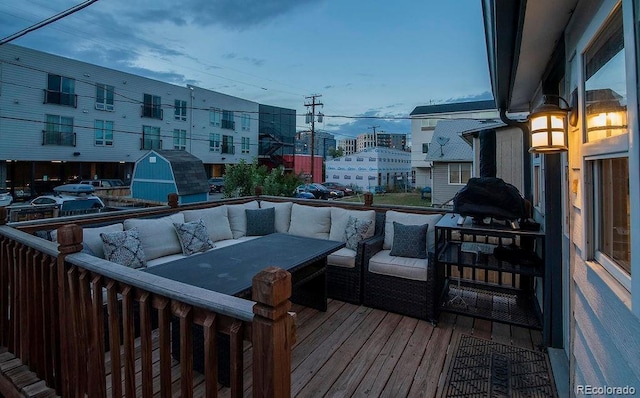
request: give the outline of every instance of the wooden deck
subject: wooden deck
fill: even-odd
[[[542,344],[542,337],[539,331],[483,320],[443,313],[436,328],[427,322],[366,307],[330,300],[327,312],[322,312],[294,304],[293,309],[297,314],[297,340],[292,353],[292,396],[303,397],[345,397],[356,396],[389,397],[438,397],[443,388],[451,345],[459,333],[466,333],[503,343],[535,350]],[[251,347],[247,343],[244,356],[245,366],[244,379],[246,396],[251,396]],[[178,362],[174,361],[172,376],[174,397],[180,396],[180,370]],[[204,377],[195,371],[194,376],[194,397],[204,397]],[[220,388],[219,397],[231,396],[229,388]],[[154,339],[154,361],[158,360],[158,340]],[[157,375],[154,379],[154,393],[159,390],[159,379]],[[106,396],[112,396],[109,388]],[[107,370],[110,363],[107,355]]]

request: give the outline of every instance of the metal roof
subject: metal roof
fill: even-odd
[[[469,143],[461,137],[464,133],[501,127],[505,126],[504,122],[492,120],[454,119],[452,120],[441,120],[437,124],[425,158],[426,161],[441,162],[454,162],[458,161],[469,162],[473,161],[473,149]]]
[[[179,195],[187,195],[200,193],[209,191],[209,187],[206,172],[202,160],[188,152],[183,150],[153,150],[160,156],[169,162],[173,171],[175,182]]]
[[[495,100],[486,100],[484,101],[463,102],[455,103],[449,103],[434,105],[417,106],[410,114],[411,116],[418,115],[425,115],[446,113],[463,112],[482,110],[496,110]]]

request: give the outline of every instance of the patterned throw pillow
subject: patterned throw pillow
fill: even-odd
[[[271,208],[257,209],[246,209],[247,229],[246,236],[261,236],[275,233],[275,210],[272,206]]]
[[[346,243],[346,247],[352,250],[357,250],[358,243],[366,237],[368,232],[372,225],[372,220],[362,220],[352,216],[349,216],[348,220],[346,225],[344,238]]]
[[[142,268],[146,266],[145,260],[145,256],[139,236],[138,230],[134,228],[126,231],[106,232],[100,234],[103,244],[103,249],[105,254],[105,258],[109,261],[133,268]]]
[[[182,248],[183,254],[187,256],[196,253],[205,251],[215,247],[214,244],[209,237],[208,231],[202,219],[197,219],[199,220],[185,223],[173,223],[175,229]]]
[[[418,225],[406,225],[393,221],[394,235],[390,255],[393,256],[406,257],[423,259],[427,258],[426,244],[428,224]]]

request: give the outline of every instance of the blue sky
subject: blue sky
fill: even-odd
[[[378,126],[377,131],[410,134],[410,121],[404,120],[416,106],[439,103],[491,99],[480,0],[398,0],[394,2],[354,0],[192,0],[181,2],[162,0],[100,0],[81,11],[16,40],[12,43],[180,85],[191,84],[261,103],[295,109],[300,115],[305,113],[305,96],[320,94],[325,118],[316,128],[334,133],[339,138],[369,131],[371,126]],[[41,0],[19,1],[1,0],[0,5],[0,37],[5,37],[81,2],[68,0]],[[298,122],[299,130],[306,128],[301,116]]]

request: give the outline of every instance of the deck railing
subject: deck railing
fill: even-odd
[[[202,289],[124,267],[114,267],[110,262],[82,253],[82,228],[74,223],[57,228],[58,245],[5,225],[0,225],[0,345],[10,351],[60,395],[65,397],[152,396],[159,391],[162,397],[172,395],[171,324],[173,319],[180,329],[180,390],[183,397],[193,396],[193,360],[192,331],[193,325],[201,325],[204,337],[204,395],[214,397],[218,394],[216,342],[219,333],[228,335],[231,342],[230,378],[231,396],[243,396],[243,341],[251,341],[253,348],[253,396],[285,397],[290,395],[290,351],[295,338],[294,322],[290,312],[291,277],[289,273],[277,268],[268,268],[254,277],[252,291],[255,302]],[[154,370],[152,343],[158,338],[159,368]]]

